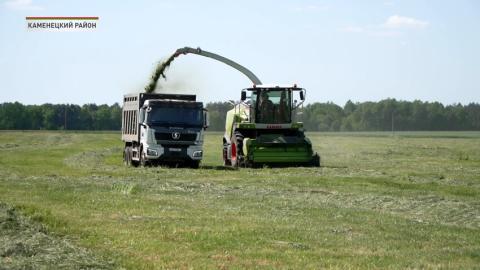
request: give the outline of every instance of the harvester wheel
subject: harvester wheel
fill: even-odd
[[[237,150],[237,146],[236,142],[232,140],[231,147],[231,158],[230,162],[232,167],[238,167],[239,165],[238,154]]]
[[[243,156],[244,155],[243,150],[243,142],[244,138],[243,134],[238,131],[235,131],[234,135],[236,146],[237,144],[237,153],[239,156]]]
[[[320,157],[317,153],[313,156],[312,160],[312,164],[310,164],[314,167],[320,167]]]
[[[254,162],[250,161],[247,159],[245,159],[244,164],[246,168],[258,168],[258,164]]]
[[[234,132],[234,134],[231,139],[231,163],[232,167],[240,167],[244,163],[243,148],[243,135],[239,132]]]
[[[228,146],[225,142],[223,145],[223,156],[224,166],[231,166],[231,162],[229,158],[228,160]]]

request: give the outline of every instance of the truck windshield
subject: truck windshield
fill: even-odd
[[[150,125],[172,125],[179,126],[202,127],[203,125],[203,110],[200,108],[176,107],[161,107],[153,106],[147,114],[146,122]]]

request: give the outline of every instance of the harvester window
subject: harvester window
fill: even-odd
[[[290,117],[291,115],[291,96],[289,90],[265,90],[261,91],[258,91],[257,95],[256,110],[256,123],[271,123],[275,124],[290,123],[291,121]]]

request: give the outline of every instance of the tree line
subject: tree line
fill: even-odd
[[[389,131],[393,129],[397,131],[446,130],[480,130],[480,103],[471,103],[467,105],[457,104],[445,106],[439,102],[405,101],[398,101],[394,99],[387,99],[377,102],[370,102],[354,103],[350,100],[342,107],[331,102],[323,103],[313,103],[297,109],[294,115],[295,119],[304,123],[305,129],[309,131]],[[0,104],[0,130],[61,130],[65,129],[74,130],[121,130],[121,106],[117,103],[110,105],[103,105],[87,104],[82,106],[70,104],[58,104],[26,105],[17,102]],[[226,102],[213,102],[205,105],[209,112],[210,125],[209,130],[218,131],[224,131],[226,112],[231,109],[232,105]]]
[[[303,122],[306,130],[311,131],[388,131],[392,130],[403,131],[428,131],[451,130],[480,130],[480,103],[471,103],[467,105],[456,104],[445,106],[439,102],[405,101],[398,101],[394,99],[387,99],[377,102],[370,102],[354,103],[350,100],[342,107],[331,102],[323,103],[313,103],[297,109],[294,115],[295,120]],[[210,115],[210,130],[224,130],[226,112],[233,106],[228,103],[219,102],[207,104]]]
[[[82,106],[70,104],[54,104],[32,105],[26,105],[17,102],[13,103],[6,103],[0,104],[0,129],[7,130],[63,130],[67,129],[72,130],[121,130],[121,115],[122,109],[118,103],[111,105],[106,105],[86,104]]]
[[[445,106],[438,102],[424,102],[417,100],[412,102],[408,101],[398,101],[394,99],[388,99],[377,102],[372,102],[354,103],[349,101],[342,107],[332,103],[316,103],[307,105],[304,109],[301,117],[307,130],[324,131],[388,131],[392,130],[403,131],[433,131],[450,130],[454,131],[469,130],[480,130],[480,104],[476,103],[471,103],[467,105],[457,104],[449,105]]]

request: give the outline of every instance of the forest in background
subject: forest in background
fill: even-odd
[[[388,131],[392,130],[401,131],[431,131],[480,130],[480,103],[444,105],[438,102],[408,101],[398,101],[394,99],[386,99],[376,102],[356,102],[348,101],[343,107],[330,102],[324,103],[312,103],[299,108],[295,116],[297,121],[303,121],[306,131]],[[62,104],[25,105],[18,102],[10,103],[0,103],[0,130],[121,130],[121,106],[117,103],[109,105],[84,104],[86,105]],[[209,112],[210,131],[224,131],[226,112],[233,106],[226,102],[212,102],[205,105]]]

